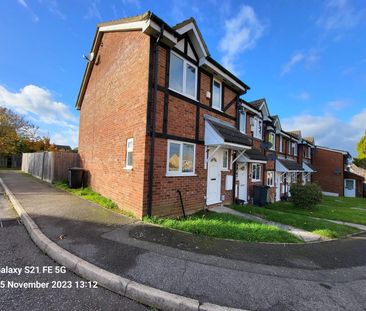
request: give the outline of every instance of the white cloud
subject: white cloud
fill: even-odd
[[[64,20],[66,19],[66,15],[59,9],[59,5],[57,1],[55,0],[39,0],[40,3],[45,4],[49,11],[53,14],[60,18],[60,19]]]
[[[349,30],[359,25],[362,21],[365,16],[365,10],[358,10],[351,5],[348,0],[327,0],[324,11],[322,15],[317,19],[316,24],[322,28],[327,32],[332,31],[342,31]]]
[[[356,155],[356,144],[362,136],[366,128],[366,108],[364,110],[355,115],[349,121],[343,121],[329,114],[317,116],[316,115],[304,114],[292,117],[281,120],[282,127],[286,130],[301,129],[303,136],[315,136],[315,143],[318,145],[336,148],[349,151],[351,154]]]
[[[28,8],[28,6],[25,0],[17,0],[17,2],[23,6],[23,7]]]
[[[254,47],[259,38],[262,36],[265,29],[265,24],[258,19],[252,7],[245,5],[243,5],[235,16],[225,21],[225,32],[224,36],[219,43],[219,48],[222,53],[224,53],[222,60],[223,65],[233,71],[233,65],[236,57],[245,51]]]
[[[307,52],[308,53],[300,52],[296,53],[282,66],[282,70],[280,75],[283,76],[291,72],[294,66],[299,65],[297,64],[303,63],[305,67],[305,68],[310,69],[312,65],[318,61],[319,57],[319,53],[313,49],[312,49]]]
[[[298,94],[294,96],[297,99],[301,101],[305,101],[309,100],[311,96],[310,95],[307,91],[303,91]]]
[[[341,110],[347,107],[351,104],[351,101],[347,99],[343,99],[339,100],[336,100],[328,102],[328,104],[326,106],[327,109],[336,110]]]
[[[88,19],[92,19],[95,18],[99,20],[103,19],[102,18],[101,14],[98,8],[98,0],[93,0],[88,7],[87,12],[84,17],[84,18]]]
[[[17,0],[17,2],[31,13],[32,18],[34,22],[38,22],[39,20],[39,18],[28,5],[29,4],[25,1],[27,0]]]
[[[0,85],[0,106],[6,107],[15,111],[25,116],[34,123],[38,125],[42,124],[49,126],[51,126],[53,135],[58,132],[65,140],[75,143],[77,140],[78,118],[73,115],[67,105],[61,102],[55,100],[52,94],[49,90],[33,85],[28,85],[21,89],[17,92],[13,92]]]

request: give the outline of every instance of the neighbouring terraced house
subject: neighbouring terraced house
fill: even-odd
[[[151,12],[142,15],[99,24],[96,33],[76,104],[80,112],[79,150],[82,165],[88,172],[88,182],[94,190],[112,199],[123,209],[131,211],[140,218],[146,215],[173,216],[182,214],[182,204],[188,214],[204,208],[234,201],[249,202],[253,199],[253,185],[269,185],[269,200],[274,201],[288,195],[292,182],[308,182],[315,170],[312,165],[313,152],[315,147],[313,138],[303,138],[300,131],[287,132],[282,129],[279,116],[271,116],[265,99],[248,102],[240,98],[249,90],[249,86],[213,59],[194,19],[189,19],[172,27]]]

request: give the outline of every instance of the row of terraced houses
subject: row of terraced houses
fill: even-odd
[[[320,182],[325,192],[347,195],[347,179],[355,181],[354,187],[356,196],[356,180],[354,176],[347,176],[344,167],[349,157],[348,152],[316,146],[313,137],[302,137],[301,131],[286,131],[282,128],[279,116],[272,114],[265,99],[248,102],[242,97],[251,88],[212,58],[196,23],[193,18],[171,27],[150,11],[142,15],[99,24],[97,29],[77,101],[77,107],[80,111],[79,151],[83,167],[88,171],[88,182],[94,190],[114,200],[121,208],[132,212],[139,217],[146,215],[173,216],[182,214],[182,204],[188,213],[219,204],[231,203],[237,200],[243,203],[252,202],[254,185],[268,185],[268,200],[274,202],[287,197],[292,184],[298,182],[305,183],[316,180]]]

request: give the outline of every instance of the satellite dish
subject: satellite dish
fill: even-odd
[[[92,62],[94,58],[94,52],[92,52],[86,55],[83,55],[83,59],[84,57],[88,62]]]
[[[261,142],[261,147],[266,150],[270,149],[272,147],[272,143],[264,141]]]

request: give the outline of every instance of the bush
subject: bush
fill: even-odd
[[[297,184],[292,184],[291,187],[290,191],[291,195],[291,199],[295,207],[301,208],[304,209],[310,209],[314,208],[317,204],[321,202],[322,198],[322,194],[321,189],[319,185],[315,183],[309,183],[305,185]]]

